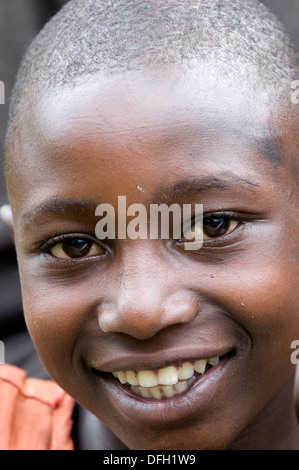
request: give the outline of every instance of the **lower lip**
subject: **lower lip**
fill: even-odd
[[[103,376],[98,376],[97,381],[103,385],[113,400],[113,406],[124,416],[130,421],[141,424],[146,421],[148,425],[156,425],[164,423],[172,423],[192,418],[194,418],[194,413],[198,414],[206,408],[208,404],[217,393],[222,384],[228,369],[232,362],[232,356],[226,356],[221,359],[218,364],[212,367],[203,375],[198,377],[191,386],[182,393],[176,395],[171,398],[167,398],[160,400],[145,398],[136,394],[127,386],[122,384],[110,374]]]

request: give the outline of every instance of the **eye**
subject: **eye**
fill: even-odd
[[[204,217],[203,222],[203,239],[210,239],[219,237],[230,233],[238,226],[240,222],[229,217],[221,216],[207,216],[209,217]]]
[[[105,253],[104,249],[97,243],[87,239],[72,237],[74,238],[66,238],[54,244],[48,249],[48,253],[55,257],[59,259],[66,260],[72,259],[85,258],[98,255],[101,255]]]
[[[208,240],[217,238],[228,234],[232,232],[241,222],[229,216],[215,215],[203,216],[203,223],[194,224],[191,228],[191,231],[188,233],[184,233],[184,239],[192,241],[196,237],[197,239]]]

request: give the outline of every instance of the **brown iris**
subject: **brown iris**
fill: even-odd
[[[74,238],[70,238],[72,239],[65,239],[62,243],[62,248],[66,255],[70,257],[71,258],[79,258],[85,256],[87,256],[90,250],[91,244],[91,242],[87,240],[80,239]]]
[[[231,223],[231,219],[224,217],[205,217],[203,221],[203,230],[205,235],[210,238],[214,238],[219,237],[226,234],[229,231]]]

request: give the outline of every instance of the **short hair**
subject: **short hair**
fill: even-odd
[[[279,89],[287,89],[291,97],[291,82],[298,78],[299,62],[295,48],[284,28],[270,10],[257,0],[136,0],[70,0],[45,26],[30,46],[21,64],[11,98],[10,113],[7,135],[8,139],[12,128],[16,129],[28,100],[34,96],[38,97],[40,93],[67,85],[75,84],[81,77],[94,75],[100,72],[111,74],[125,71],[141,69],[147,65],[176,64],[215,60],[223,74],[238,73],[238,63],[244,64],[242,80],[246,79],[246,67],[257,69],[259,81],[265,81],[264,87],[277,85]]]

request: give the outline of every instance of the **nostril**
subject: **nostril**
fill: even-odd
[[[164,318],[167,321],[179,323],[184,323],[192,321],[197,315],[199,310],[199,301],[197,297],[193,292],[184,291],[180,291],[171,295],[166,301],[163,306]]]
[[[164,328],[175,325],[189,323],[196,317],[199,311],[199,300],[195,293],[181,289],[179,291],[173,292],[167,296],[157,296],[149,298],[149,295],[126,298],[126,302],[118,297],[115,303],[107,301],[103,302],[99,308],[98,317],[98,323],[101,330],[105,333],[123,333],[138,339],[144,340],[152,337]]]
[[[174,300],[176,301],[167,302],[165,306],[164,304],[164,311],[168,311],[175,315],[182,315],[190,311],[191,304],[190,303],[183,300]]]
[[[99,308],[99,311],[97,316],[98,320],[98,324],[101,330],[105,333],[114,332],[118,331],[119,327],[118,322],[119,324],[119,320],[117,311],[112,303],[108,302],[102,302],[102,303]]]

